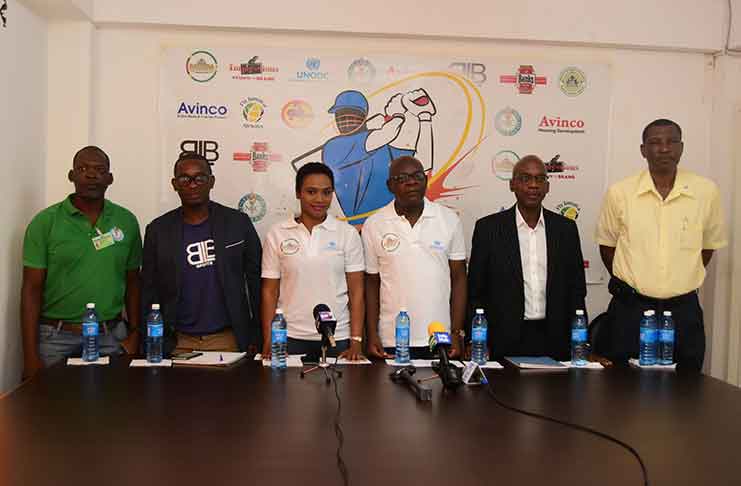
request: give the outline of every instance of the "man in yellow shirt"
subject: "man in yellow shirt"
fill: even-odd
[[[680,368],[700,370],[704,359],[705,341],[702,311],[696,294],[705,277],[705,269],[715,250],[728,245],[717,186],[710,180],[677,167],[683,151],[681,128],[671,120],[659,119],[650,123],[643,131],[641,152],[648,164],[648,169],[612,185],[605,196],[596,231],[596,238],[603,262],[611,275],[609,290],[613,296],[608,309],[611,323],[611,358],[619,363],[637,355],[639,348],[639,324],[644,310],[654,309],[659,317],[665,311],[671,311],[675,322],[675,360]]]

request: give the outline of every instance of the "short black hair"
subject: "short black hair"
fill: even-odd
[[[76,152],[73,158],[73,168],[79,157],[89,154],[93,154],[101,158],[105,162],[110,170],[110,160],[107,154],[99,146],[89,145],[82,148]]]
[[[650,128],[662,126],[674,126],[678,130],[681,141],[682,135],[682,131],[680,126],[675,122],[671,120],[661,118],[663,119],[657,119],[648,124],[644,129],[642,133],[642,143],[646,143],[647,133]]]
[[[300,192],[304,180],[307,176],[315,174],[321,174],[327,176],[330,180],[333,191],[334,189],[334,176],[332,171],[329,167],[322,163],[316,162],[310,162],[300,167],[296,174],[295,183],[296,194]]]
[[[184,161],[189,160],[195,160],[203,162],[205,164],[208,174],[212,176],[212,170],[211,165],[204,155],[202,155],[195,152],[186,152],[181,153],[178,158],[175,162],[173,168],[173,173],[176,177],[178,164]]]

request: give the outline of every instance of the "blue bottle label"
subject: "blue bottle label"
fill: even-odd
[[[163,337],[163,324],[148,323],[148,336],[151,337]]]
[[[98,327],[99,327],[97,322],[94,322],[90,323],[83,323],[83,336],[88,337],[94,336],[98,336],[99,332]]]
[[[640,334],[640,338],[641,342],[651,344],[656,343],[657,339],[657,331],[652,329],[641,329]]]
[[[482,327],[480,328],[473,328],[472,331],[472,341],[477,342],[486,342],[487,340],[487,329]]]
[[[587,330],[585,329],[572,329],[571,338],[572,341],[577,342],[586,342],[587,340]]]
[[[287,343],[287,330],[283,329],[273,329],[272,332],[272,342],[274,343],[283,344]]]
[[[674,330],[672,329],[663,329],[659,331],[659,339],[660,341],[666,343],[675,341],[674,340]]]
[[[407,344],[409,341],[410,329],[407,325],[403,327],[397,327],[395,336],[396,340],[397,343],[401,342]]]

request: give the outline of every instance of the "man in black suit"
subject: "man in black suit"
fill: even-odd
[[[183,153],[175,163],[172,185],[182,201],[181,207],[168,212],[152,221],[146,228],[142,269],[142,304],[144,314],[150,311],[151,305],[159,302],[166,329],[165,350],[167,354],[192,350],[237,351],[254,352],[257,345],[262,344],[259,317],[261,244],[252,222],[247,215],[209,200],[215,180],[209,164],[203,156],[195,153]]]
[[[574,221],[543,208],[542,202],[549,189],[548,176],[542,160],[536,156],[530,155],[521,159],[514,167],[509,189],[516,195],[517,204],[507,210],[481,218],[475,225],[469,268],[468,288],[470,316],[476,308],[483,308],[489,320],[488,342],[490,354],[494,359],[506,356],[549,356],[561,360],[569,359],[571,322],[577,309],[585,309],[586,286],[582,255],[577,227]]]

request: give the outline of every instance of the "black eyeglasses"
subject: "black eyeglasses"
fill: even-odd
[[[534,176],[527,174],[520,174],[514,177],[516,181],[522,184],[528,184],[533,181],[540,185],[545,184],[548,180],[548,175],[538,175]]]
[[[426,177],[424,171],[418,171],[410,174],[404,173],[389,177],[389,180],[395,183],[400,183],[402,184],[407,182],[412,179],[416,181],[420,182],[424,181]]]
[[[183,175],[175,177],[175,181],[179,186],[186,187],[190,185],[194,182],[199,186],[206,184],[209,180],[211,176],[203,174],[199,174],[194,176]]]

